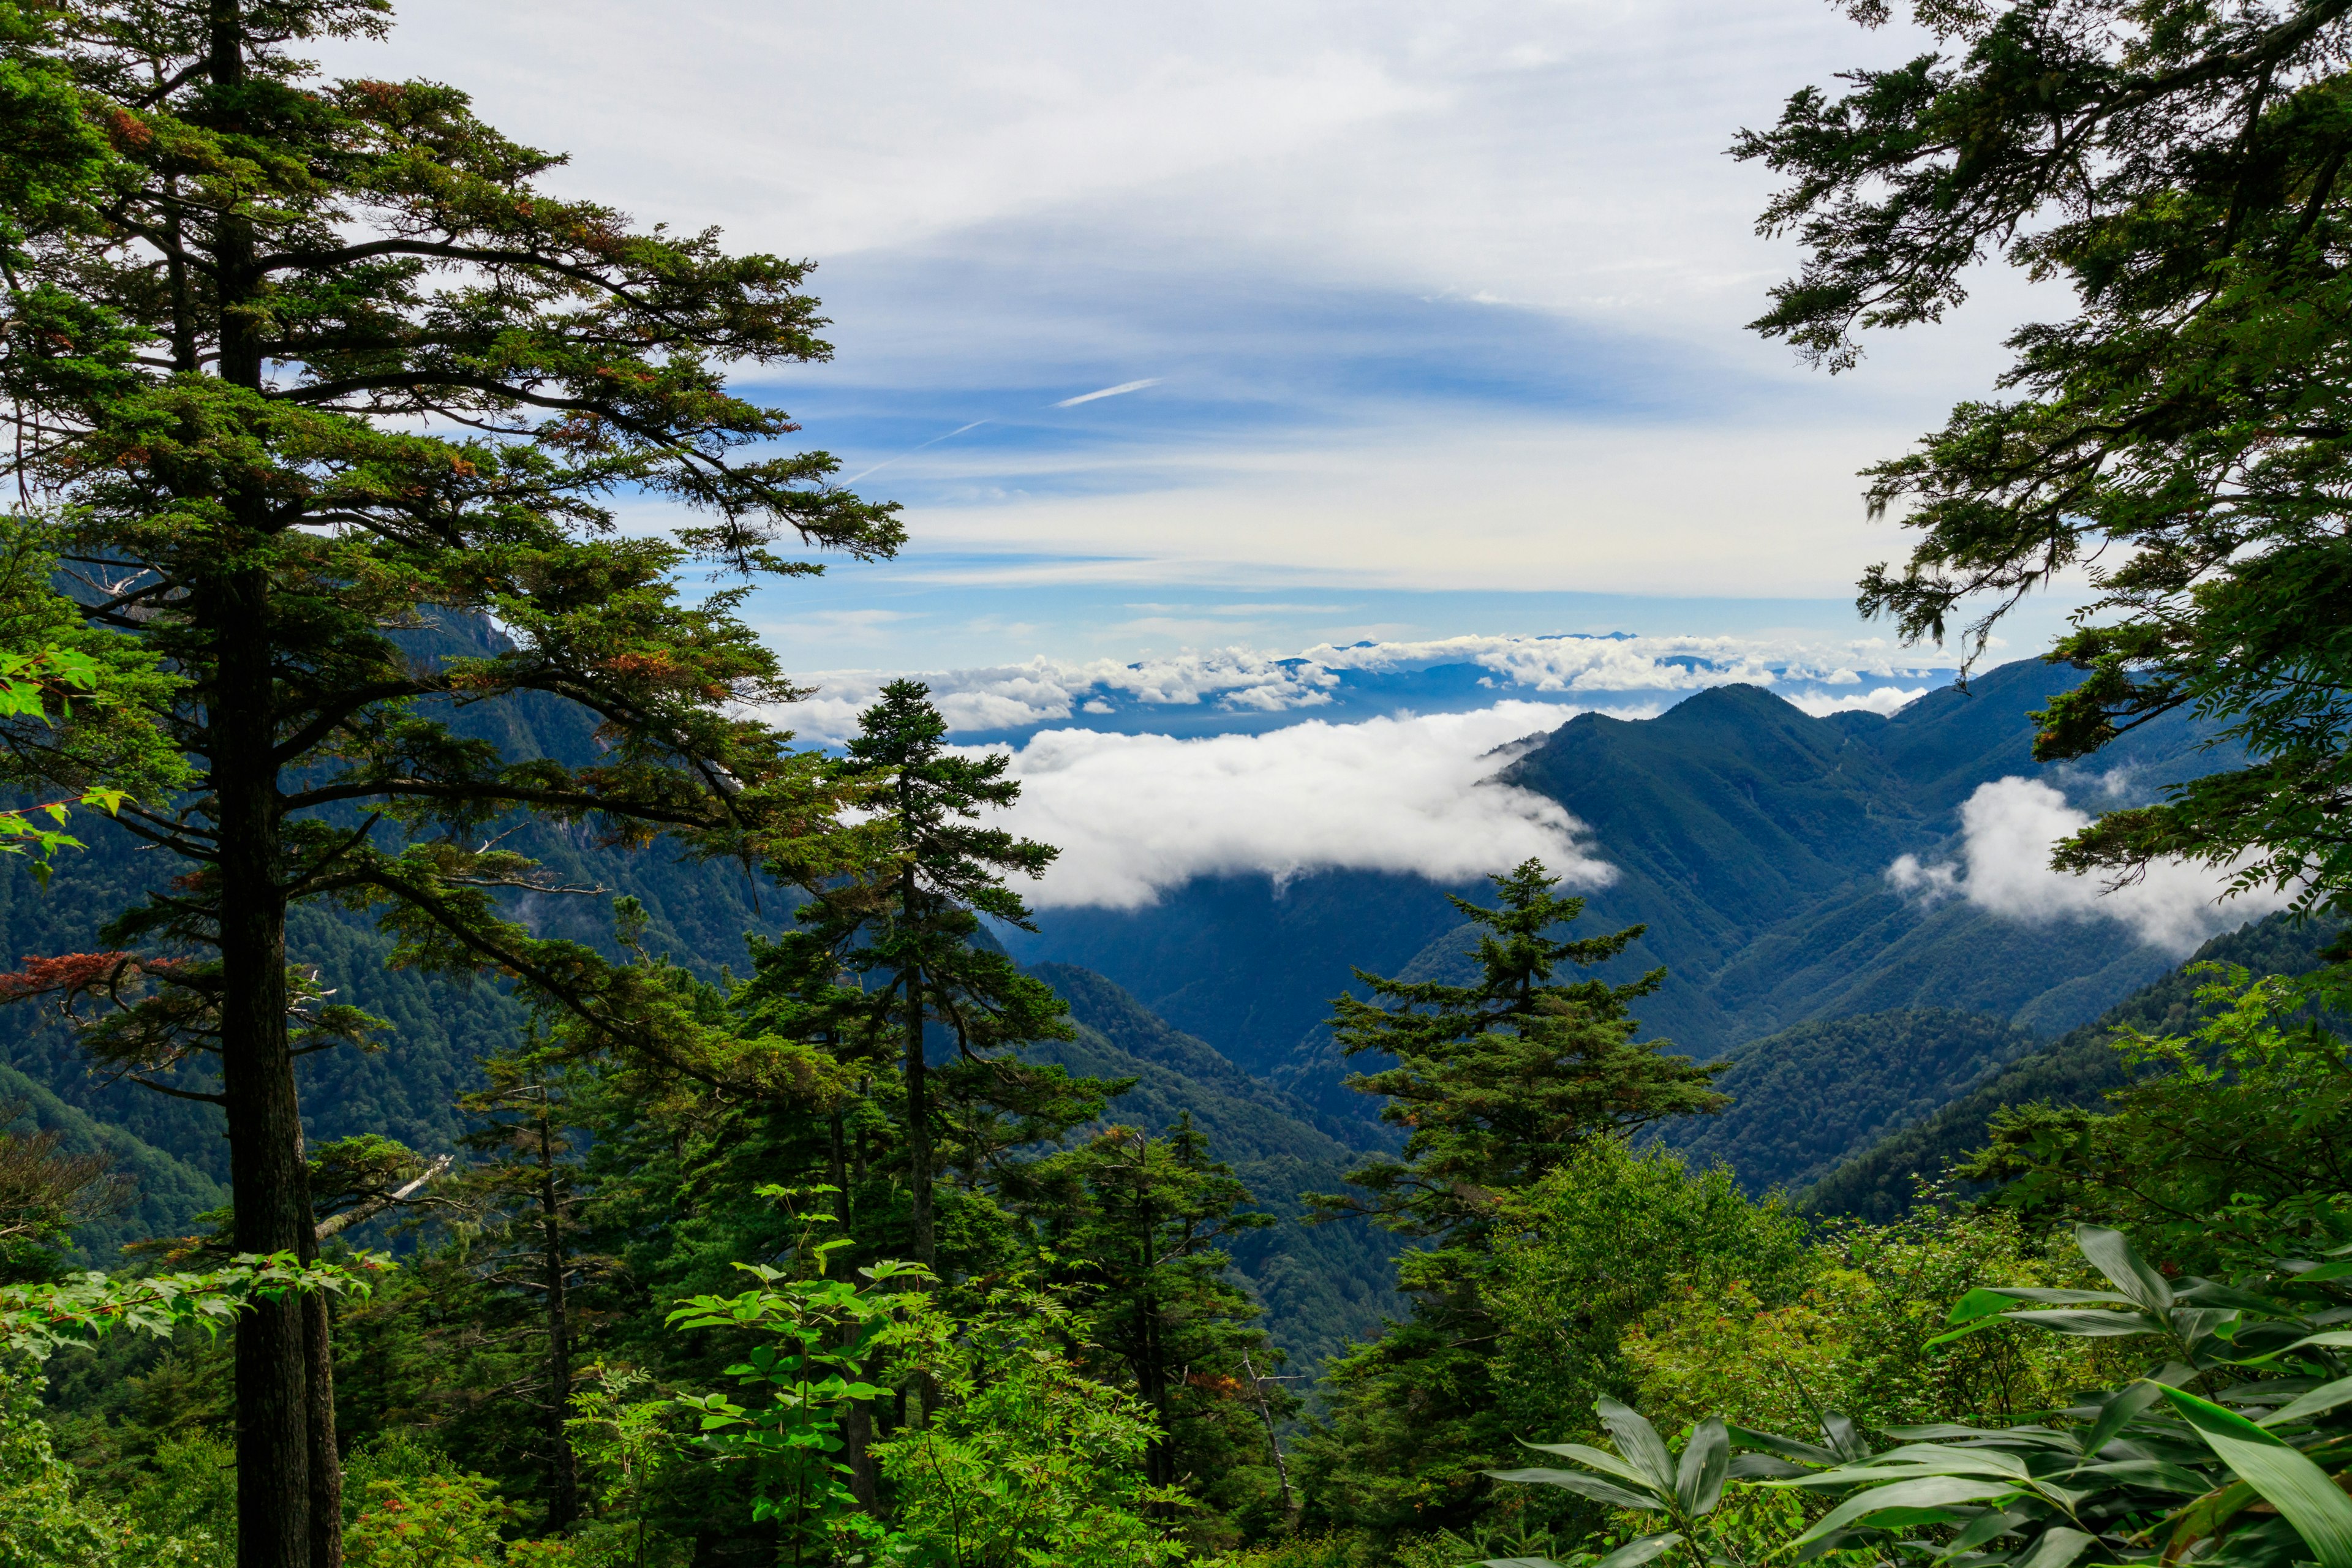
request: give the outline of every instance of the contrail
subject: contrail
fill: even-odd
[[[930,446],[967,432],[991,421],[982,419],[974,421],[887,458],[840,481],[845,486],[855,483],[866,477]]]
[[[1060,401],[1050,405],[1058,408],[1065,408],[1150,387],[1160,384],[1165,378],[1153,377],[1121,384]]]

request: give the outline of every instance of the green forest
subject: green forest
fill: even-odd
[[[1001,750],[961,747],[923,681],[887,683],[842,746],[811,746],[762,718],[805,694],[746,616],[750,584],[897,557],[908,526],[737,381],[832,355],[808,267],[551,193],[561,159],[487,124],[459,84],[332,78],[308,53],[386,32],[390,0],[0,0],[0,367],[15,493],[0,523],[0,925],[25,944],[0,994],[0,1568],[1763,1568],[2352,1565],[2352,541],[2344,348],[2352,342],[2352,0],[1916,0],[1924,54],[1790,93],[1780,121],[1731,146],[1780,183],[1758,226],[1804,252],[1753,326],[1824,373],[1860,374],[1865,336],[1935,327],[1986,267],[2028,274],[2071,313],[2019,330],[2000,383],[1865,478],[1909,549],[1858,584],[1864,612],[1981,659],[2005,612],[2063,573],[2095,584],[2030,717],[2036,762],[2098,766],[2151,723],[2198,734],[2202,769],[2060,841],[2058,868],[2123,886],[2185,860],[2286,903],[2053,1041],[1971,1004],[2017,977],[1951,973],[1947,1006],[1803,1006],[1821,953],[1753,949],[1709,984],[1804,1019],[1707,1061],[1654,1034],[1660,933],[1598,920],[1540,858],[1427,897],[1452,946],[1435,968],[1365,963],[1324,1009],[1313,1083],[1258,1079],[1088,968],[1015,958],[1056,849],[1002,826],[1022,790]],[[641,496],[697,516],[674,534],[628,524]],[[1520,776],[1595,765],[1555,736]],[[1628,825],[1680,797],[1629,787]]]

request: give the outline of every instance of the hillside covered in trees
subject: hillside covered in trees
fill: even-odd
[[[1209,878],[1128,913],[1031,909],[1065,848],[1006,826],[1026,787],[1004,747],[961,747],[930,685],[887,675],[833,745],[804,744],[774,721],[807,697],[755,622],[751,585],[893,561],[911,523],[754,389],[833,355],[807,265],[582,199],[450,84],[339,77],[319,60],[384,35],[384,0],[0,5],[0,373],[15,495],[0,535],[0,1568],[1756,1568],[1784,1562],[1964,1568],[2352,1568],[2352,945],[2341,294],[2352,230],[2341,114],[2352,12],[2344,3],[1916,5],[1913,59],[1802,89],[1733,150],[1783,183],[1760,223],[1804,252],[1754,327],[1822,369],[1857,369],[1860,334],[1939,321],[1986,264],[2030,272],[2071,315],[2019,330],[2000,390],[1865,476],[1912,548],[1860,582],[1861,609],[1970,658],[1970,679],[1893,711],[1811,715],[1755,686],[1720,682],[1647,720],[1584,713],[1481,760],[1593,868],[1528,856],[1454,887],[1357,870]],[[2093,592],[2042,658],[1989,664],[2002,616],[2062,577]]]

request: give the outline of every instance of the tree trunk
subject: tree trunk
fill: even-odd
[[[547,1367],[550,1403],[549,1427],[551,1452],[550,1526],[558,1532],[568,1531],[579,1518],[577,1466],[565,1424],[572,1375],[565,1256],[550,1121],[542,1112],[539,1120],[541,1209],[547,1284],[546,1300],[549,1343]]]
[[[331,1302],[324,1291],[312,1291],[302,1297],[307,1384],[305,1403],[310,1468],[310,1536],[312,1568],[342,1568],[341,1524],[342,1489],[335,1407]],[[299,1255],[306,1264],[317,1262],[320,1251],[315,1216],[307,1184],[307,1148],[301,1150],[305,1176],[304,1209],[307,1219]]]
[[[278,826],[269,720],[270,676],[266,628],[268,588],[257,573],[234,573],[223,583],[210,619],[218,647],[216,689],[209,694],[212,780],[218,813],[221,1073],[231,1158],[235,1247],[240,1253],[303,1255],[316,1249],[286,1017],[285,900],[278,884]],[[257,1300],[238,1320],[236,1331],[239,1568],[311,1568],[313,1557],[311,1458],[314,1445],[310,1367],[328,1352],[322,1324],[314,1357],[309,1300]]]
[[[269,584],[266,572],[236,565],[239,542],[257,542],[268,521],[259,496],[238,491],[225,497],[232,528],[221,549],[222,570],[194,594],[196,615],[215,641],[215,687],[205,694],[207,757],[216,819],[221,1074],[231,1159],[235,1246],[240,1253],[299,1255],[315,1244],[286,1014],[285,897],[281,888]],[[235,1352],[238,1514],[237,1568],[313,1568],[310,1306],[299,1297],[255,1303],[236,1321]],[[214,248],[221,316],[219,374],[225,383],[258,390],[264,354],[257,321],[244,309],[259,289],[251,223],[233,211],[220,220]],[[239,0],[210,0],[207,68],[214,86],[233,90],[246,82]]]
[[[937,1254],[933,1205],[932,1156],[926,1057],[924,1046],[924,1004],[921,969],[911,965],[899,975],[904,988],[905,1073],[910,1164],[911,1245],[917,1261],[928,1268],[936,1268]],[[919,920],[919,894],[911,868],[901,876],[900,915],[910,932]]]

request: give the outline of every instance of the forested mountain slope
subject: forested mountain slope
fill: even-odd
[[[476,1084],[478,1058],[511,1041],[521,1016],[493,984],[457,985],[385,967],[394,945],[365,916],[316,905],[293,910],[288,930],[290,959],[317,967],[337,997],[388,1020],[378,1052],[331,1049],[297,1062],[308,1133],[314,1141],[375,1132],[425,1151],[451,1148],[461,1126],[455,1096]],[[610,899],[631,894],[647,909],[647,946],[708,975],[745,964],[744,931],[785,924],[790,906],[773,887],[757,890],[736,867],[682,865],[664,845],[636,854],[596,848],[583,836],[533,824],[516,830],[508,844],[544,863],[567,884],[603,889],[595,894],[530,897],[516,908],[539,931],[608,946]],[[56,1015],[28,1004],[0,1008],[0,1061],[114,1136],[127,1135],[164,1162],[150,1186],[159,1228],[184,1228],[185,1216],[217,1205],[228,1167],[215,1108],[93,1078]],[[47,891],[25,875],[0,876],[0,953],[9,958],[100,950],[104,922],[173,874],[169,861],[94,814],[74,824],[89,850],[63,853]],[[530,696],[467,708],[459,721],[467,732],[497,739],[515,752],[581,761],[594,751],[592,716],[552,699]],[[492,652],[497,634],[481,622],[460,621],[413,639],[419,655]],[[0,1104],[17,1096],[0,1087]]]
[[[2195,993],[2210,977],[2190,973],[2198,963],[2242,964],[2255,973],[2301,974],[2319,966],[2317,953],[2342,929],[2339,922],[2320,920],[2299,925],[2282,913],[2209,941],[2189,962],[2046,1047],[2021,1056],[1971,1089],[1840,1163],[1799,1196],[1802,1205],[1815,1213],[1885,1220],[1909,1207],[1917,1177],[1936,1178],[1951,1162],[1984,1145],[1991,1115],[2003,1107],[2038,1101],[2092,1106],[2126,1081],[2120,1058],[2109,1044],[2118,1027],[2128,1025],[2151,1033],[2185,1033],[2200,1016]]]
[[[1807,1023],[1748,1044],[1733,1052],[1716,1086],[1733,1098],[1721,1114],[1672,1124],[1660,1135],[1699,1164],[1727,1163],[1751,1194],[1774,1186],[1803,1186],[1853,1152],[1938,1109],[1987,1076],[2044,1044],[2042,1038],[1990,1015],[1946,1009],[1905,1009]]]

